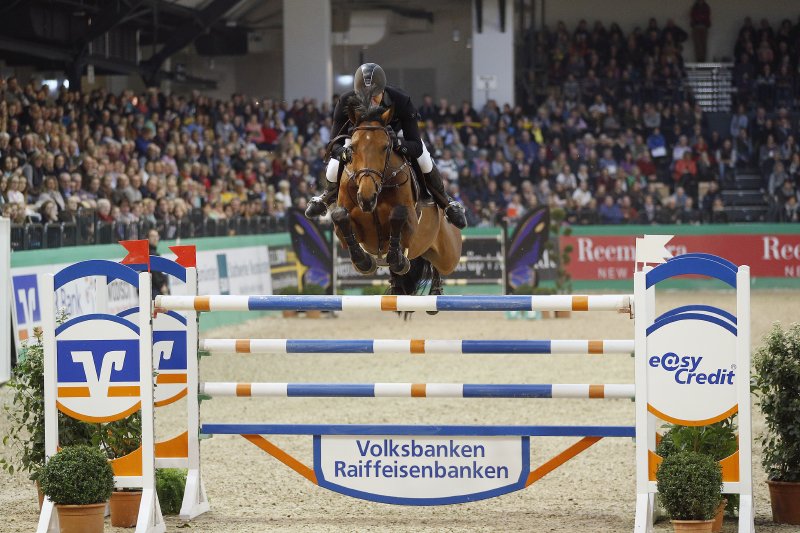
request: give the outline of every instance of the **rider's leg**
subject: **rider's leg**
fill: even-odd
[[[418,163],[424,175],[426,184],[434,199],[438,206],[444,210],[445,216],[448,221],[460,229],[466,228],[467,222],[465,212],[463,206],[458,202],[450,197],[445,190],[443,180],[429,153],[423,141],[423,153],[417,160]]]
[[[338,181],[340,161],[335,157],[331,157],[326,168],[326,174],[325,191],[320,195],[312,197],[308,204],[305,214],[309,218],[314,218],[322,215],[326,213],[328,207],[337,200],[339,185]],[[350,139],[345,139],[345,146],[350,145]]]

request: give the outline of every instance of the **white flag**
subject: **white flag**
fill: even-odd
[[[667,259],[672,257],[672,254],[667,250],[665,246],[673,237],[673,235],[646,235],[642,238],[636,238],[636,263],[654,264],[655,263],[664,263]]]

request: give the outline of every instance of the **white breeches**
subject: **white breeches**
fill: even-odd
[[[421,170],[425,175],[431,172],[433,168],[433,161],[423,140],[422,144],[423,150],[421,155],[417,160]],[[336,158],[331,158],[326,169],[326,178],[329,182],[334,183],[337,181],[339,166],[339,162]],[[349,146],[351,143],[351,139],[346,139],[344,146]]]

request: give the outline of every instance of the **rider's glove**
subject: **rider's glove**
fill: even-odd
[[[398,138],[396,133],[391,129],[389,129],[389,134],[393,151],[401,154],[406,155],[409,149],[403,144],[402,140]]]
[[[338,160],[343,164],[347,164],[352,161],[352,150],[348,145],[347,147],[341,146],[342,147],[335,148],[333,152],[333,157]]]

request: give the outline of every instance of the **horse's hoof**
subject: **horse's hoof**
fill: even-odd
[[[397,275],[402,276],[408,273],[411,265],[409,260],[406,256],[401,256],[400,264],[396,266],[391,262],[389,268],[391,272]]]
[[[365,266],[362,262],[353,262],[354,267],[360,274],[365,275],[370,275],[374,273],[377,269],[377,262],[374,257],[370,255],[365,255],[368,262]]]

